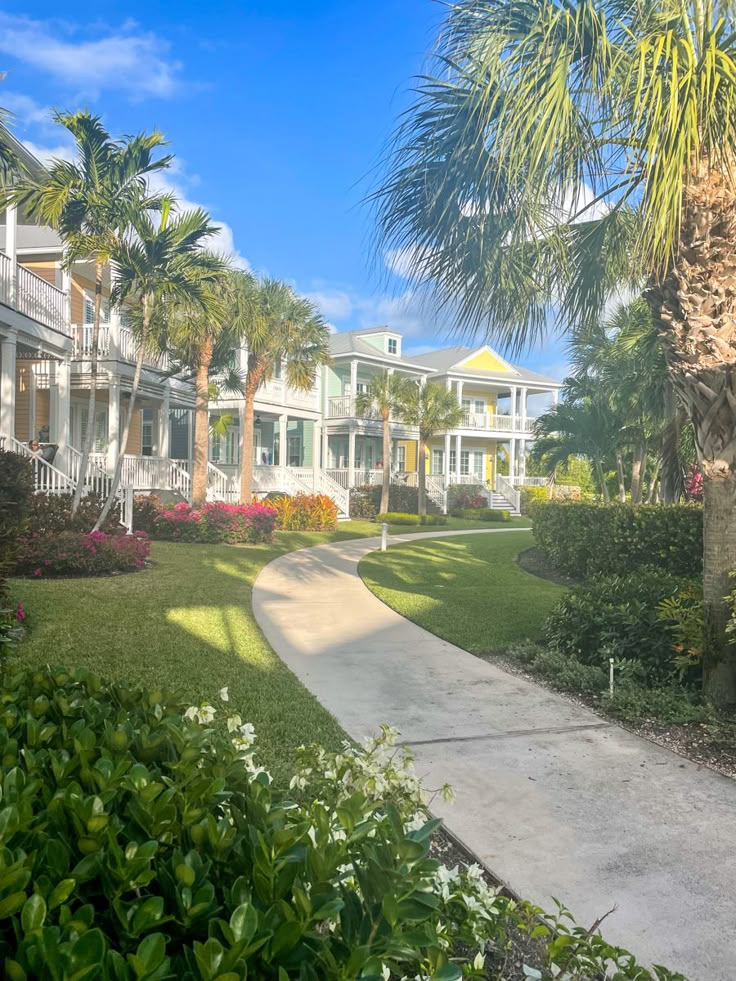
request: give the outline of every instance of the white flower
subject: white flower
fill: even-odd
[[[227,728],[229,733],[232,733],[239,729],[242,724],[242,718],[237,714],[234,715],[227,718]]]
[[[484,968],[485,960],[485,956],[479,951],[476,955],[473,962],[473,968],[479,971]]]
[[[224,702],[229,702],[229,690],[227,686],[224,686],[219,692],[219,698]]]
[[[184,717],[189,720],[197,721],[198,723],[206,725],[213,721],[215,714],[215,709],[210,705],[206,703],[199,707],[193,706],[189,707],[184,714]]]
[[[389,981],[391,973],[389,968],[385,965],[382,965],[382,975],[383,981]]]

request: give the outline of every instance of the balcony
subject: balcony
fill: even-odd
[[[465,413],[460,428],[486,432],[504,432],[515,433],[532,432],[536,421],[536,417],[529,417],[523,418],[518,415],[514,416],[505,414],[491,413]]]
[[[132,331],[127,327],[104,322],[100,327],[98,342],[98,355],[100,359],[120,360],[135,363],[137,356],[137,346]],[[73,358],[80,361],[91,360],[93,324],[74,324],[70,330],[74,341]],[[168,355],[146,354],[143,360],[144,365],[155,368],[164,369],[168,367]]]
[[[68,322],[66,294],[55,286],[12,260],[7,255],[0,253],[0,302],[39,323],[71,337],[71,328]]]

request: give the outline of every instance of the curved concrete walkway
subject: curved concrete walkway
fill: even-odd
[[[495,873],[522,895],[548,909],[556,896],[587,926],[616,905],[603,930],[610,941],[628,947],[644,962],[665,964],[695,981],[730,981],[736,974],[736,782],[689,762],[596,716],[562,697],[489,664],[421,629],[388,608],[365,587],[356,570],[361,557],[381,546],[378,539],[363,539],[316,547],[283,555],[262,570],[252,591],[255,617],[275,651],[356,740],[376,731],[382,721],[398,727],[415,752],[416,768],[429,788],[450,782],[458,793],[455,804],[434,806],[449,826]],[[479,532],[428,532],[390,541],[410,541]],[[493,529],[484,534],[511,533],[512,529]]]

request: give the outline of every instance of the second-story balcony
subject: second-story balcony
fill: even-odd
[[[532,431],[536,420],[534,417],[485,412],[481,413],[471,413],[465,412],[457,429],[467,429],[485,433],[528,433]],[[327,407],[327,416],[332,419],[351,418],[358,416],[355,410],[355,401],[351,395],[328,398]],[[396,417],[392,413],[392,421],[401,422],[400,418]],[[369,415],[361,418],[375,419],[375,416]]]
[[[99,359],[120,360],[133,363],[137,360],[138,349],[134,335],[130,328],[121,324],[103,323],[100,326],[98,342],[98,355]],[[93,324],[74,324],[72,328],[72,336],[74,341],[73,356],[76,361],[85,361],[91,359],[93,330]],[[167,354],[145,353],[143,361],[146,366],[162,369],[168,368],[168,358]]]
[[[7,255],[0,253],[0,303],[24,315],[40,324],[70,336],[72,332],[68,319],[66,293],[13,260]]]

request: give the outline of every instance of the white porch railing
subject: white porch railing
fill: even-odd
[[[514,486],[540,486],[547,487],[550,483],[550,479],[546,477],[518,476],[509,476],[505,478]]]
[[[427,496],[443,513],[447,511],[447,492],[444,482],[444,477],[437,475],[427,475],[425,485]]]
[[[328,417],[334,418],[337,417],[353,417],[353,401],[351,396],[342,396],[340,397],[332,397],[327,400]]]
[[[74,343],[73,352],[73,358],[80,360],[91,359],[92,353],[93,323],[72,325],[71,331]],[[130,329],[121,325],[119,332],[119,349],[118,354],[121,359],[133,363],[137,360],[138,350],[134,334]],[[98,337],[98,355],[102,360],[111,357],[111,324],[101,322]],[[168,366],[168,355],[145,354],[142,362],[147,366],[164,369]]]
[[[0,302],[15,309],[34,320],[69,336],[71,332],[67,317],[66,293],[18,263],[14,263],[6,254],[0,254]]]
[[[532,432],[536,418],[532,417],[523,418],[519,415],[514,416],[505,414],[483,412],[485,413],[464,413],[461,428],[479,430],[490,432]]]
[[[191,475],[175,461],[168,458],[149,456],[125,454],[123,458],[122,475],[122,483],[131,486],[136,490],[149,490],[164,489],[177,492],[188,499],[191,492]]]
[[[106,458],[105,454],[90,453],[84,482],[89,492],[101,496],[106,496],[109,492],[111,479],[106,470]],[[67,454],[69,475],[76,485],[81,480],[81,472],[82,452],[71,446],[67,446]]]
[[[238,503],[240,489],[235,477],[226,473],[210,462],[208,462],[208,484],[207,495],[209,500],[218,501],[222,501],[228,503]]]
[[[520,491],[511,483],[507,477],[497,474],[495,484],[496,493],[500,495],[513,506],[511,509],[517,512],[520,510]]]
[[[333,499],[337,505],[339,513],[345,516],[349,515],[349,508],[350,494],[348,489],[335,481],[327,472],[319,468],[288,468],[289,472],[293,475],[304,485],[308,487],[310,493],[322,494]]]
[[[53,495],[60,494],[73,493],[76,486],[76,482],[52,464],[32,452],[26,444],[9,435],[0,435],[0,448],[26,457],[32,460],[33,468],[34,490]]]

